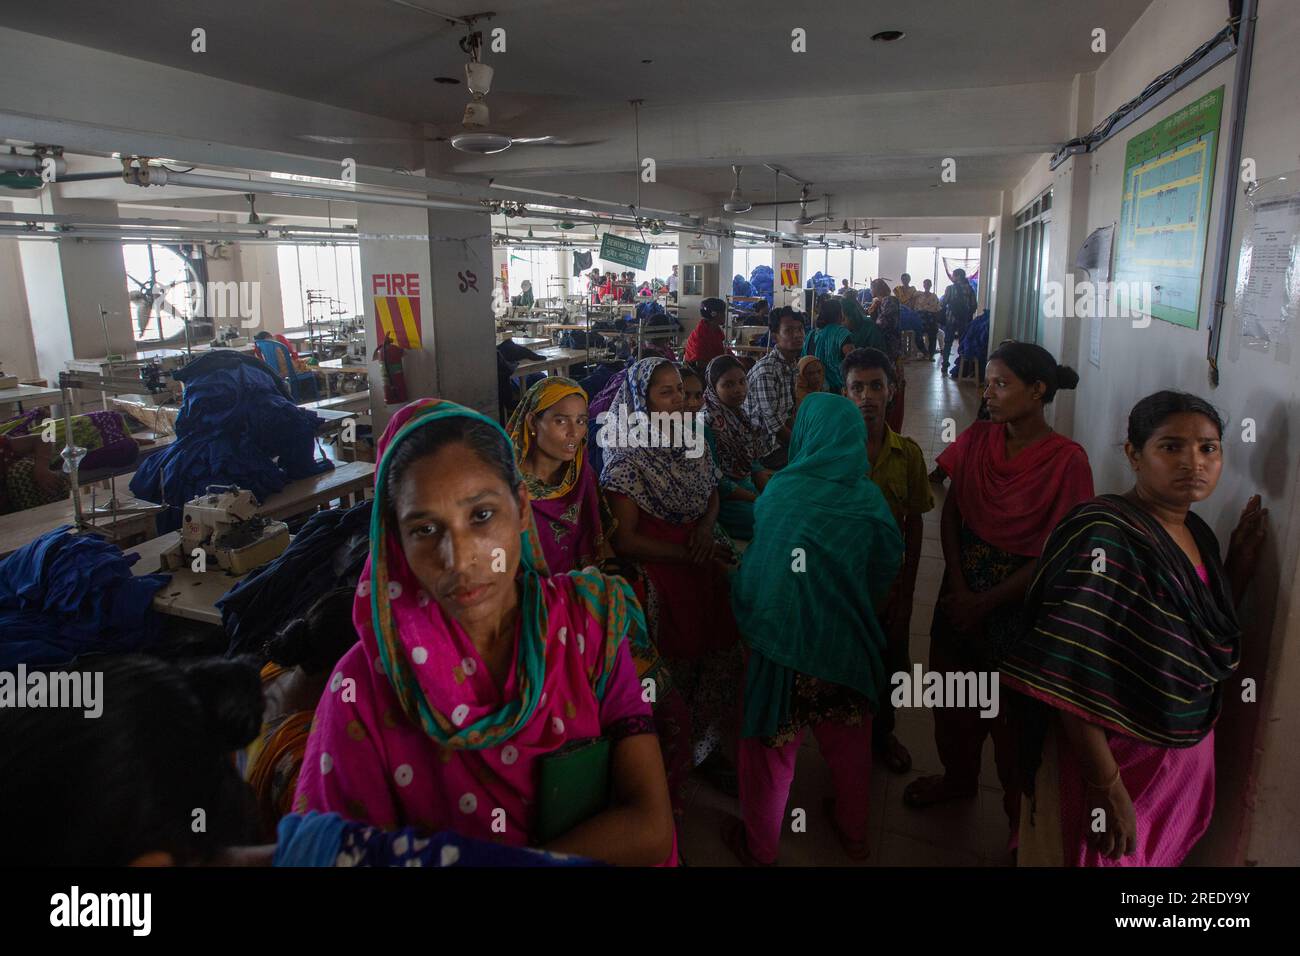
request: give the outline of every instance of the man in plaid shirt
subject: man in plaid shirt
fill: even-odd
[[[774,346],[747,374],[748,392],[742,410],[756,426],[769,436],[769,448],[762,461],[767,468],[780,468],[786,464],[793,419],[797,367],[804,340],[804,325],[800,316],[789,307],[783,307],[772,312],[769,318],[769,343]]]

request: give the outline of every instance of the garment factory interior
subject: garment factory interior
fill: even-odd
[[[146,692],[186,727],[202,679],[252,703],[255,725],[222,753],[241,779],[210,838],[144,846],[59,844],[55,863],[189,862],[262,846],[261,862],[305,863],[285,847],[325,819],[342,832],[330,862],[405,862],[392,833],[437,834],[442,856],[500,864],[589,858],[632,864],[994,867],[1044,865],[1293,865],[1300,862],[1300,701],[1284,689],[1300,685],[1298,384],[1291,334],[1300,318],[1300,10],[1289,0],[1053,0],[659,3],[500,0],[480,11],[431,0],[120,3],[50,0],[0,9],[0,631],[0,820],[56,811],[112,828],[111,798],[54,795],[68,780],[104,772],[95,736],[129,726],[112,704]],[[1069,509],[1106,494],[1105,522],[1134,511],[1153,429],[1177,420],[1217,426],[1211,478],[1178,536],[1156,531],[1150,560],[1190,571],[1192,614],[1136,664],[1062,690],[1049,651],[1052,542],[1071,541]],[[951,638],[981,599],[961,585],[967,533],[1036,581],[1012,601],[1027,635],[1002,659],[1001,705],[1047,723],[1037,818],[1062,805],[1056,844],[1027,823],[1016,726],[956,724],[942,707],[888,704],[890,676],[966,667]],[[453,440],[409,462],[419,426],[508,439],[524,477],[500,507],[536,527],[511,537],[507,644],[479,643],[480,588],[445,583],[466,544],[408,544],[404,507],[441,507],[487,465]],[[690,410],[694,390],[711,430],[701,458],[656,448],[598,450],[596,411]],[[103,723],[12,705],[20,669],[99,671],[108,685]],[[978,433],[999,444],[1042,435],[1061,451],[1032,475],[998,458],[982,476]],[[577,637],[592,683],[564,684],[565,614],[627,638],[603,651]],[[539,791],[564,746],[563,785],[601,791],[562,825]],[[587,429],[565,456],[540,448],[539,423],[562,407]],[[812,447],[851,403],[852,476]],[[1085,797],[1124,816],[1114,845],[1079,834]],[[1104,313],[1107,280],[1155,296],[1118,315]],[[790,585],[790,535],[821,539],[804,576]],[[194,798],[178,775],[174,790],[139,797],[161,814]],[[891,397],[876,408],[851,390],[874,372]],[[766,367],[789,393],[774,420],[766,418]],[[1135,427],[1148,396],[1167,392],[1165,417]],[[440,592],[412,554],[439,549]],[[338,687],[359,663],[360,699],[342,705]],[[1194,727],[1169,709],[1173,699],[1212,714]],[[45,851],[33,836],[10,834],[19,860]],[[76,739],[55,757],[17,739]],[[540,627],[541,661],[512,642]],[[1022,493],[1046,509],[1031,519],[1006,500]],[[1170,676],[1152,656],[1167,655],[1200,677]],[[1151,636],[1119,624],[1104,645]],[[446,658],[455,680],[418,676]],[[806,636],[782,650],[780,620]],[[677,404],[655,404],[668,378]]]

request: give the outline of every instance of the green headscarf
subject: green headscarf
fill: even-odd
[[[868,347],[886,351],[886,341],[883,333],[872,319],[865,315],[855,297],[844,297],[842,308],[848,320],[848,327],[850,331],[850,339],[856,348]]]
[[[881,492],[869,478],[865,428],[858,408],[843,396],[817,392],[805,398],[797,414],[789,450],[789,464],[775,474],[754,506],[754,536],[733,582],[732,600],[738,626],[752,652],[746,676],[743,736],[772,736],[787,716],[796,673],[812,676],[859,691],[875,710],[886,678],[882,656],[887,641],[873,610],[873,597],[887,592],[900,568],[903,554],[902,536]]]

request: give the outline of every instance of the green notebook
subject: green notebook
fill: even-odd
[[[541,758],[536,842],[544,844],[570,831],[576,826],[605,809],[609,798],[610,739],[602,737],[576,740]]]

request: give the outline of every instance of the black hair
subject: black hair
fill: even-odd
[[[271,339],[273,334],[268,331],[264,330],[255,334],[254,338],[257,340],[262,340]]]
[[[762,310],[766,309],[770,309],[770,305],[765,299],[761,299],[757,302],[753,304],[752,313],[757,313]]]
[[[266,644],[264,657],[283,667],[299,667],[308,674],[319,675],[331,670],[343,655],[358,641],[358,635],[353,625],[351,613],[355,594],[355,587],[340,587],[325,593],[301,616],[290,621]]]
[[[852,369],[879,369],[885,372],[888,381],[891,385],[896,383],[894,363],[885,353],[875,348],[864,347],[854,349],[841,361],[841,376],[847,388],[849,373]]]
[[[1169,390],[1163,390],[1147,396],[1139,401],[1129,412],[1127,438],[1134,448],[1140,450],[1160,426],[1172,415],[1184,413],[1193,413],[1202,415],[1214,425],[1221,440],[1225,424],[1218,412],[1209,402],[1191,393]]]
[[[683,363],[676,366],[683,381],[689,377],[696,377],[700,382],[702,389],[706,384],[707,380],[705,375],[695,364],[689,363]],[[671,365],[674,363],[667,363]]]
[[[732,355],[720,355],[711,360],[706,368],[705,381],[710,388],[715,388],[720,378],[732,369],[740,369],[744,373],[744,368],[736,357]]]
[[[799,315],[790,306],[782,306],[771,311],[768,316],[768,326],[771,336],[770,340],[772,345],[775,345],[774,337],[779,333],[781,321],[786,318],[799,322],[802,328],[803,322]]]
[[[842,300],[837,297],[828,297],[823,299],[819,307],[815,327],[819,329],[832,325],[841,323],[843,317]]]
[[[260,730],[263,702],[258,669],[246,660],[207,659],[180,666],[141,655],[87,658],[61,669],[65,674],[102,676],[98,718],[88,718],[80,708],[0,708],[0,807],[4,807],[6,863],[21,865],[58,866],[125,866],[146,853],[165,852],[179,865],[207,862],[223,848],[256,843],[260,829],[255,798],[231,759],[231,752],[248,744]]]
[[[1080,381],[1077,372],[1071,367],[1058,364],[1050,352],[1038,345],[1021,341],[999,346],[989,357],[988,362],[999,360],[1008,366],[1017,378],[1029,386],[1036,382],[1041,382],[1046,386],[1041,400],[1044,405],[1051,403],[1058,389],[1075,389]]]
[[[513,446],[500,430],[488,422],[457,414],[416,429],[397,446],[387,467],[385,490],[390,511],[394,508],[402,480],[408,468],[416,461],[433,454],[453,443],[463,443],[485,464],[489,466],[512,491],[516,491],[522,480],[516,468]]]

